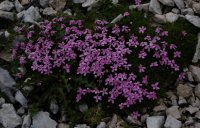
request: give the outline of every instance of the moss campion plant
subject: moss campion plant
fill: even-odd
[[[83,21],[79,20],[73,20],[67,21],[62,17],[43,22],[39,28],[18,28],[19,34],[23,34],[27,40],[18,43],[12,51],[13,52],[13,56],[19,63],[21,67],[31,68],[32,71],[49,76],[53,74],[67,74],[67,81],[73,81],[71,75],[91,78],[96,81],[97,84],[92,87],[87,87],[87,85],[82,85],[78,87],[75,87],[77,92],[72,100],[76,99],[77,103],[83,100],[86,95],[92,96],[95,102],[100,102],[103,100],[109,103],[117,105],[119,109],[125,109],[134,106],[138,103],[146,102],[145,100],[157,100],[157,92],[161,87],[159,82],[151,76],[150,77],[149,72],[157,72],[157,70],[167,71],[169,70],[175,74],[179,74],[180,79],[184,78],[184,74],[179,71],[181,71],[180,67],[177,63],[177,61],[181,56],[181,52],[177,50],[177,46],[172,43],[168,43],[165,39],[168,35],[168,31],[164,31],[161,27],[157,27],[154,32],[154,35],[149,35],[145,32],[148,28],[144,26],[140,26],[137,33],[131,33],[128,25],[116,25],[118,24],[110,25],[107,21],[101,20],[96,20],[94,24],[95,24],[93,29],[84,27]],[[136,119],[141,115],[135,109],[131,116]],[[124,17],[129,16],[128,12],[124,12]],[[23,77],[23,74],[18,73],[17,77]],[[184,34],[186,37],[186,32]]]

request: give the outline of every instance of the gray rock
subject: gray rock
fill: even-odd
[[[40,111],[40,112],[36,114],[33,118],[33,122],[32,123],[31,128],[56,128],[57,124],[56,122],[49,117],[49,113],[47,112]]]
[[[179,9],[175,8],[173,8],[172,11],[173,13],[178,14],[180,13]]]
[[[117,118],[118,118],[116,114],[114,114],[111,120],[108,124],[108,127],[111,128],[115,128],[117,125]]]
[[[72,12],[71,9],[68,9],[63,12],[63,13],[68,14],[66,15],[72,16]]]
[[[28,113],[28,115],[25,115],[23,119],[23,121],[22,128],[30,128],[31,124],[31,117]]]
[[[193,63],[197,63],[200,58],[200,32],[199,32],[197,37],[198,39],[198,40],[195,53],[192,60]]]
[[[185,9],[181,9],[181,14],[186,15],[194,15],[194,12],[192,8],[187,8]]]
[[[14,21],[14,13],[13,12],[9,12],[3,11],[0,10],[0,18],[6,19],[12,21]]]
[[[188,108],[185,109],[191,114],[193,114],[199,111],[199,108],[198,107],[194,107],[190,105]]]
[[[165,15],[155,14],[153,18],[154,21],[158,23],[163,24],[167,22],[166,17]]]
[[[14,4],[11,2],[7,0],[6,0],[0,3],[0,10],[7,11],[9,11],[14,8]]]
[[[82,112],[86,112],[88,109],[88,105],[86,104],[83,104],[79,105],[79,110]]]
[[[195,122],[194,121],[192,117],[187,117],[189,118],[185,121],[184,125],[186,126],[191,125]]]
[[[173,7],[175,5],[173,0],[159,0],[159,2],[160,2],[164,5],[168,6],[172,6]]]
[[[82,3],[83,3],[87,0],[73,0],[73,3],[77,3],[75,4]]]
[[[85,124],[79,124],[74,127],[75,128],[90,128],[90,126],[88,126]]]
[[[114,4],[118,4],[119,0],[112,0],[113,5]]]
[[[162,128],[165,120],[165,117],[163,116],[150,116],[152,117],[147,117],[147,122],[146,120],[147,128]]]
[[[98,3],[99,0],[86,0],[83,4],[82,2],[82,7],[89,7],[97,3]]]
[[[191,87],[186,84],[179,84],[177,88],[177,93],[178,95],[183,97],[186,98],[191,96],[193,91],[192,87]]]
[[[170,115],[175,118],[178,119],[182,118],[181,117],[181,114],[178,108],[180,107],[178,106],[173,106],[171,107],[166,110],[166,114],[169,115]]]
[[[57,114],[59,110],[59,107],[56,101],[54,100],[52,100],[50,104],[50,109],[53,114]]]
[[[0,54],[0,58],[5,61],[10,62],[13,60],[12,55],[9,53],[5,52],[1,52]]]
[[[198,119],[200,119],[200,111],[198,111],[197,113],[196,111],[195,117]]]
[[[200,14],[200,3],[196,3],[198,4],[193,4],[193,8],[194,12]]]
[[[195,94],[199,99],[200,97],[200,84],[198,84],[195,88]]]
[[[195,128],[200,128],[200,123],[195,123]]]
[[[191,72],[193,77],[196,82],[200,82],[200,68],[196,66],[191,65],[190,64],[189,69]]]
[[[15,100],[20,103],[23,107],[27,108],[27,105],[28,101],[27,100],[21,92],[22,91],[17,91],[15,95]]]
[[[197,16],[190,15],[186,15],[185,17],[189,22],[195,26],[200,28],[200,18]]]
[[[21,0],[21,5],[24,5],[22,6],[27,5],[30,3],[30,0]]]
[[[15,6],[17,12],[21,12],[23,10],[23,6],[21,4],[18,0],[15,0],[15,4],[14,2]]]
[[[43,11],[43,15],[49,15],[47,16],[52,15],[53,15],[57,14],[57,10],[56,12],[52,7],[47,7],[49,8],[45,8]]]
[[[174,1],[176,5],[179,9],[184,9],[185,8],[184,1],[182,0],[174,0]]]
[[[188,71],[186,74],[186,78],[191,82],[195,81],[194,80],[192,76],[192,73]]]
[[[179,100],[178,103],[179,105],[183,105],[187,104],[187,102],[185,98],[181,96],[179,96]]]
[[[39,0],[39,4],[44,8],[48,7],[49,1],[50,0]]]
[[[0,100],[0,106],[1,108],[4,103],[5,103],[5,99],[1,97]]]
[[[143,11],[148,12],[149,8],[149,3],[144,3],[146,4],[134,5],[130,5],[129,8],[130,10],[137,9],[139,11],[145,10]]]
[[[147,117],[149,117],[149,114],[145,114],[141,116],[141,122],[144,123],[146,122]]]
[[[100,124],[96,127],[99,128],[106,128],[106,123],[104,122],[100,122]]]
[[[153,111],[158,112],[162,111],[166,111],[167,107],[163,104],[162,104],[158,106],[155,106],[153,109]]]
[[[160,3],[156,0],[151,0],[150,3],[149,7],[149,11],[153,12],[151,13],[160,14],[161,16],[162,12],[162,9]]]
[[[179,16],[178,15],[171,12],[170,12],[166,14],[166,18],[167,22],[173,23],[178,20]]]
[[[138,120],[134,120],[131,116],[129,116],[124,120],[130,124],[140,126],[142,125],[141,122]],[[117,127],[118,125],[117,125],[119,122],[117,122],[117,124],[116,124],[117,126],[114,125],[110,125],[110,126],[113,126],[112,128],[114,128]],[[114,127],[115,126],[115,127]]]
[[[49,3],[51,7],[52,7],[57,11],[61,11],[65,8],[66,2],[66,0],[49,0]]]
[[[3,104],[2,107],[2,109],[0,109],[0,123],[6,128],[14,128],[20,125],[21,125],[22,121],[22,118],[21,120],[20,116],[17,115],[15,110],[12,104]]]
[[[123,17],[123,15],[121,14],[119,15],[110,22],[112,23],[116,23],[120,21]]]
[[[35,24],[38,19],[41,18],[40,14],[38,9],[32,6],[28,8],[29,9],[23,12],[23,17],[24,17],[23,21],[29,23],[34,23]]]
[[[181,121],[180,121],[176,119],[170,115],[168,115],[164,125],[165,128],[181,128],[182,125]]]
[[[24,107],[20,107],[17,111],[17,114],[22,115],[26,112],[25,111]]]

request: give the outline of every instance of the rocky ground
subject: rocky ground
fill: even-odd
[[[200,69],[198,65],[194,64],[185,69],[187,74],[187,81],[177,81],[174,88],[173,88],[166,93],[166,98],[160,99],[159,105],[154,107],[152,113],[148,113],[141,116],[141,120],[135,122],[130,116],[123,120],[115,114],[111,117],[106,118],[102,120],[96,128],[121,128],[126,126],[121,125],[125,122],[129,124],[127,127],[145,128],[143,127],[152,128],[200,128]],[[65,123],[65,116],[63,115],[59,122],[52,119],[49,112],[40,111],[32,117],[26,109],[28,100],[24,96],[21,91],[13,87],[16,83],[7,70],[0,68],[0,89],[9,97],[9,101],[6,102],[5,98],[0,98],[0,123],[2,128],[13,128],[17,127],[28,128],[66,128],[70,127],[66,121]],[[22,1],[14,0],[6,0],[4,1],[0,0],[0,18],[9,22],[15,21],[16,19],[21,22],[39,25],[39,18],[47,16],[52,16],[57,14],[61,11],[68,15],[75,15],[72,10],[66,7],[66,0],[20,0]],[[134,9],[146,12],[151,12],[154,14],[153,18],[155,22],[160,24],[171,23],[177,21],[179,17],[184,18],[196,27],[200,28],[200,2],[197,0],[152,0],[148,3],[137,5],[130,5],[128,9]],[[98,6],[98,0],[73,0],[74,3],[78,4],[82,4],[82,7],[87,8],[88,11]],[[198,40],[196,49],[192,62],[196,63],[200,58],[200,34],[197,34]],[[0,37],[7,38],[11,35],[6,28],[10,26],[4,26],[4,29],[0,30]],[[55,102],[52,102],[51,107],[52,113],[57,113],[59,108]],[[11,61],[10,55],[1,53],[0,58],[6,61]],[[110,23],[116,23],[124,17],[120,14]],[[77,124],[76,128],[90,128],[85,124]],[[87,104],[79,107],[81,111],[86,111],[88,108]],[[112,0],[114,4],[118,4],[118,0]],[[20,105],[13,105],[16,101]]]

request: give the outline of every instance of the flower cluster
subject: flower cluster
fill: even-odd
[[[177,46],[174,44],[170,44],[164,40],[169,32],[161,30],[163,29],[158,27],[155,30],[155,35],[151,36],[146,33],[147,29],[144,25],[138,28],[138,33],[130,33],[130,28],[125,25],[118,25],[116,24],[111,27],[107,27],[108,23],[107,21],[95,20],[94,30],[84,27],[83,21],[79,20],[70,20],[67,24],[62,16],[61,18],[56,18],[51,21],[46,21],[41,24],[40,31],[39,33],[33,29],[27,31],[23,29],[19,29],[20,34],[24,34],[27,40],[23,42],[19,42],[13,50],[13,57],[17,58],[21,66],[31,63],[31,69],[42,74],[48,75],[52,74],[55,70],[59,70],[69,74],[74,72],[78,75],[85,76],[85,77],[90,76],[100,81],[101,87],[89,88],[79,87],[77,92],[76,101],[79,102],[85,94],[93,94],[93,97],[96,102],[102,101],[103,97],[107,97],[110,103],[114,104],[117,99],[121,99],[118,105],[120,109],[128,108],[133,105],[146,99],[153,100],[157,98],[156,92],[160,89],[159,85],[159,81],[154,81],[150,80],[151,76],[147,75],[148,70],[155,70],[160,69],[171,70],[175,72],[179,72],[180,68],[176,61],[177,59],[181,57],[181,52],[177,50]],[[130,62],[129,58],[135,59],[135,64]],[[139,113],[133,113],[135,119],[139,116]],[[136,35],[139,34],[145,37],[141,39]],[[180,78],[184,78],[184,74],[181,74]],[[152,61],[143,62],[149,59]]]

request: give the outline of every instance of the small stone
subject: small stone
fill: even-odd
[[[179,110],[178,111],[179,106],[173,106],[171,107],[166,110],[166,114],[169,115],[173,116],[174,118],[179,119],[181,118],[181,114]]]
[[[85,124],[79,124],[74,127],[75,128],[90,128],[90,126],[88,126]]]
[[[194,80],[192,76],[192,73],[191,72],[187,72],[186,75],[187,79],[191,82],[195,81]]]
[[[69,125],[64,123],[60,123],[59,125],[58,123],[58,128],[70,128],[70,126]]]
[[[192,117],[189,117],[185,123],[183,124],[186,126],[190,125],[194,123],[194,121]]]
[[[0,57],[3,61],[4,60],[8,62],[10,62],[14,59],[12,59],[12,55],[9,53],[2,53],[4,52],[0,53]]]
[[[193,114],[197,112],[198,110],[199,112],[199,108],[198,107],[194,107],[190,105],[188,108],[185,109],[191,114]]]
[[[23,121],[22,128],[30,128],[31,124],[31,117],[28,113],[28,115],[25,115],[23,119]]]
[[[45,15],[50,16],[51,14],[51,16],[57,14],[57,10],[56,12],[52,7],[47,7],[49,8],[45,8],[43,11],[43,15]]]
[[[141,116],[141,122],[144,123],[146,122],[147,117],[149,117],[149,114],[145,114]]]
[[[66,0],[50,0],[49,3],[51,7],[52,7],[57,11],[62,11],[64,8],[66,4]]]
[[[187,9],[182,9],[181,12],[181,14],[186,15],[194,15],[194,12],[192,8],[185,8]]]
[[[118,118],[116,114],[114,114],[111,120],[108,124],[108,127],[111,128],[115,128],[117,124],[117,118]]]
[[[170,12],[166,14],[166,18],[167,22],[173,23],[178,20],[179,16],[178,15],[171,12]]]
[[[49,114],[50,113],[41,111],[39,112],[33,117],[33,121],[31,127],[32,128],[56,128],[57,124],[56,122],[49,117]]]
[[[135,120],[130,116],[129,116],[124,120],[127,122],[133,125],[141,126],[142,125],[140,121],[139,120]],[[113,126],[113,128],[114,128],[114,127]]]
[[[195,96],[197,96],[200,100],[200,84],[198,84],[195,88]]]
[[[17,114],[22,115],[25,113],[25,109],[22,107],[21,107],[17,110]]]
[[[0,122],[4,127],[9,128],[14,128],[20,125],[21,125],[22,121],[22,118],[21,120],[20,116],[17,115],[15,110],[12,104],[3,104],[2,107],[2,109],[0,109]]]
[[[9,11],[14,8],[14,4],[11,2],[7,0],[6,0],[0,3],[0,10],[7,11]]]
[[[72,16],[72,14],[71,9],[68,9],[63,12],[63,13],[68,15],[71,16]]]
[[[156,106],[153,108],[153,111],[158,112],[162,111],[166,111],[167,107],[163,104],[162,105]]]
[[[165,128],[181,128],[182,125],[181,121],[180,121],[176,119],[170,115],[168,115],[164,125]]]
[[[21,12],[24,8],[18,0],[15,0],[15,7],[17,11],[17,12]]]
[[[175,5],[173,0],[159,0],[159,2],[160,2],[164,5],[168,6],[172,6],[173,7]]]
[[[195,123],[195,128],[200,128],[200,123]]]
[[[184,1],[182,0],[174,0],[174,1],[176,5],[179,9],[184,9],[185,8]]]
[[[118,4],[119,0],[112,0],[113,5],[114,4]]]
[[[57,114],[59,110],[59,107],[56,101],[54,100],[52,100],[50,104],[50,109],[53,114]]]
[[[183,97],[186,98],[190,97],[191,96],[193,91],[192,87],[191,87],[186,84],[179,84],[177,88],[177,93],[178,95]]]
[[[147,122],[146,120],[147,126],[147,128],[162,128],[165,120],[165,117],[163,116],[150,116],[152,117],[147,117]]]
[[[122,13],[121,15],[120,13],[118,16],[111,21],[111,23],[114,23],[112,24],[119,22],[123,17]]]
[[[23,21],[29,23],[36,23],[36,21],[40,18],[41,18],[38,8],[36,8],[33,6],[29,7],[25,12],[24,10],[23,17],[24,17]]]
[[[49,1],[50,0],[39,0],[39,4],[44,8],[48,7]]]
[[[24,5],[22,6],[29,4],[30,1],[28,0],[21,0],[21,5]]]
[[[190,23],[199,28],[200,28],[200,18],[198,16],[190,15],[186,15],[185,17]]]
[[[27,100],[21,92],[22,91],[17,91],[15,95],[15,100],[21,104],[22,106],[26,108],[27,106],[28,101]]]
[[[198,4],[193,4],[193,8],[194,12],[200,14],[200,3],[196,3]]]
[[[13,12],[9,12],[3,11],[0,10],[0,18],[5,19],[12,21],[14,21],[14,16]]]
[[[87,111],[88,109],[88,105],[86,104],[81,104],[80,106],[79,104],[79,109],[82,113]]]
[[[106,128],[106,123],[104,122],[100,122],[100,124],[96,127],[99,128]]]
[[[200,32],[198,33],[197,38],[198,38],[197,46],[196,46],[196,50],[192,60],[193,63],[197,63],[200,58]],[[196,74],[192,73],[191,71],[192,75],[193,75],[193,77],[197,77],[196,79],[194,78],[198,82],[197,80],[199,80],[199,78],[197,76],[199,75],[195,73]],[[195,72],[195,69],[196,67],[192,67],[192,69],[191,70],[194,68],[194,72]],[[199,68],[197,73],[199,73],[200,72],[200,69]],[[200,76],[200,75],[199,76]]]
[[[0,100],[0,106],[1,108],[4,103],[5,103],[5,99],[1,97]]]
[[[173,13],[178,14],[180,13],[179,9],[175,8],[173,8],[172,11]]]
[[[200,119],[200,111],[198,111],[197,113],[196,111],[195,117],[198,119]]]
[[[166,17],[165,15],[155,14],[153,18],[154,21],[158,23],[163,24],[167,22]]]
[[[92,6],[92,5],[97,3],[99,0],[86,0],[83,4],[82,2],[82,7],[88,7]]]
[[[183,105],[187,104],[187,102],[185,98],[181,96],[179,96],[179,100],[178,103],[179,105]]]
[[[151,0],[150,3],[149,7],[149,11],[150,11],[155,14],[160,14],[161,16],[162,12],[162,11],[160,3],[156,0]]]

